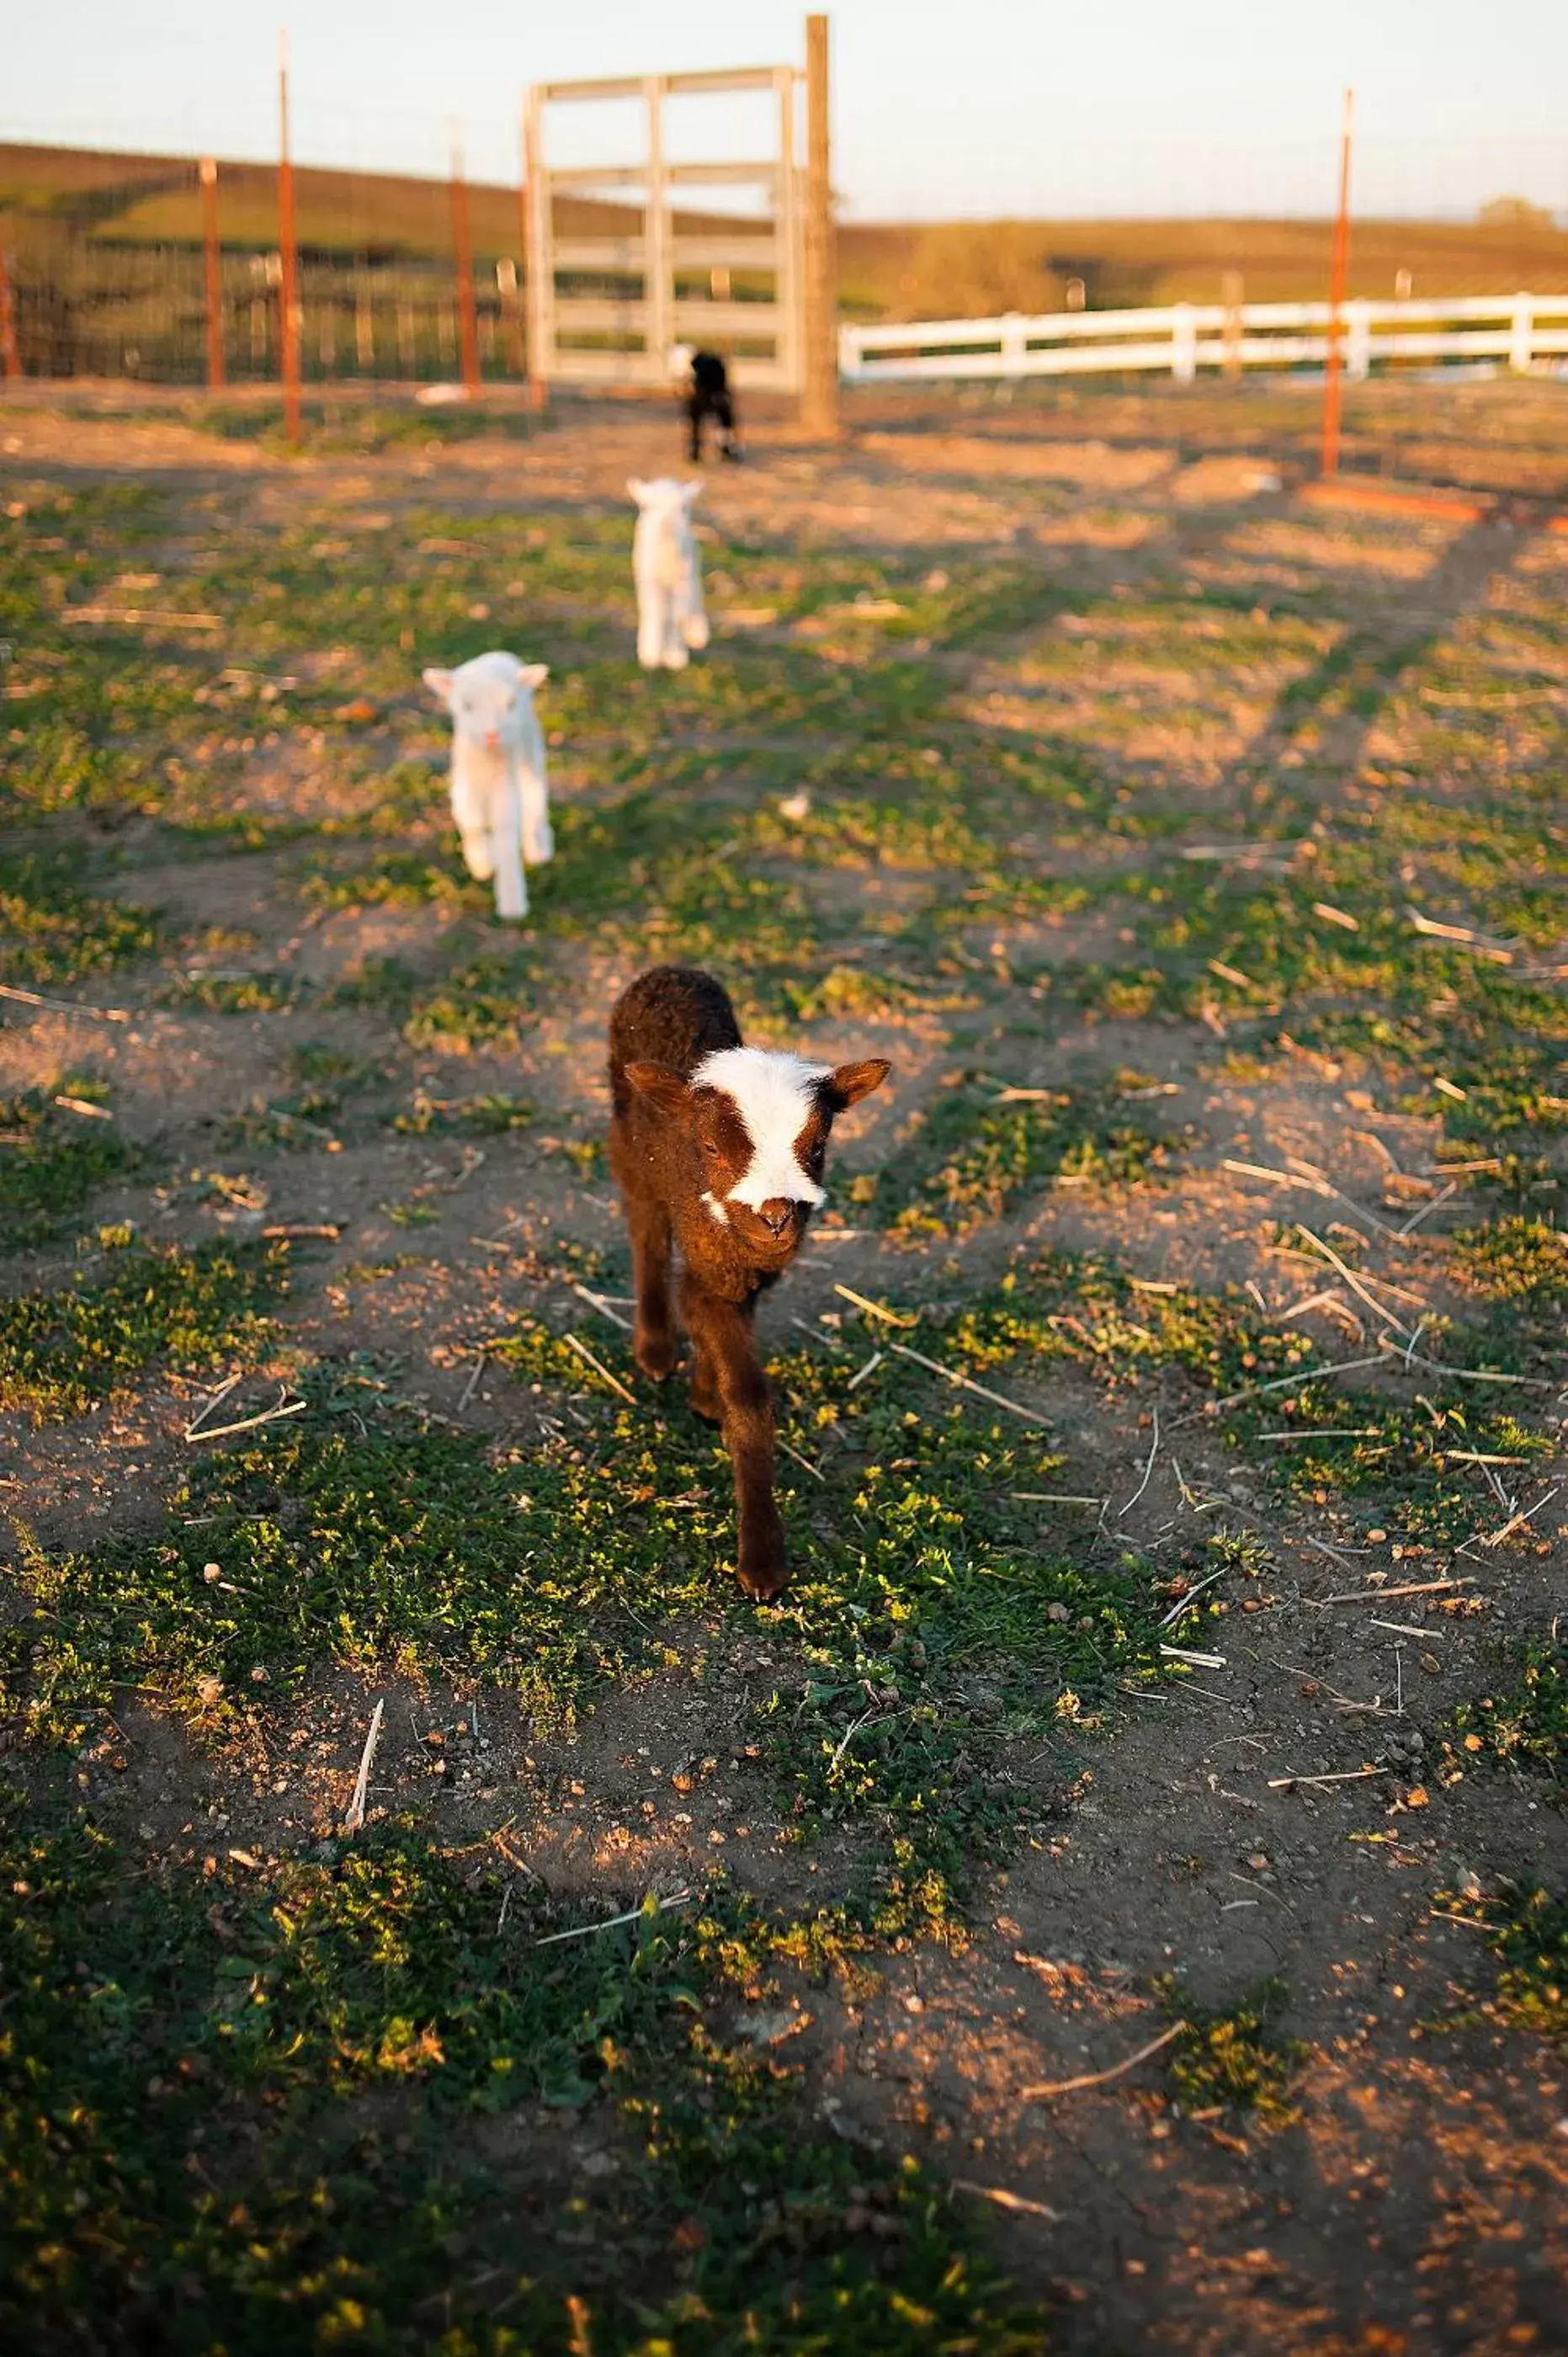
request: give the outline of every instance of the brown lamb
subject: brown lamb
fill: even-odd
[[[680,1259],[678,1313],[694,1351],[691,1401],[697,1413],[721,1425],[735,1473],[738,1513],[737,1577],[745,1591],[761,1599],[779,1594],[787,1578],[782,1524],[774,1491],[774,1413],[754,1340],[755,1303],[792,1261],[823,1191],[820,1184],[833,1118],[883,1083],[892,1067],[882,1058],[830,1067],[806,1063],[793,1055],[745,1048],[729,996],[716,978],[696,970],[663,966],[642,974],[620,997],[609,1021],[610,1164],[622,1192],[632,1249],[635,1298],[634,1355],[644,1372],[658,1382],[671,1374],[678,1354],[671,1297],[672,1253]]]

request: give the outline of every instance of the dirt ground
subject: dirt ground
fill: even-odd
[[[1067,1504],[1039,1507],[1040,1543],[1070,1551],[1102,1523],[1133,1549],[1198,1547],[1219,1524],[1267,1544],[1180,1681],[1113,1692],[1093,1727],[1016,1748],[1012,1770],[1028,1801],[1011,1857],[978,1874],[966,1940],[914,1944],[857,1977],[792,1986],[772,2028],[826,2127],[886,2156],[918,2155],[973,2201],[974,2232],[1053,2317],[1052,2346],[1094,2352],[1494,2352],[1568,2348],[1568,2080],[1560,2049],[1475,2010],[1489,1968],[1460,1897],[1562,1871],[1561,1786],[1515,1772],[1438,1781],[1439,1726],[1562,1609],[1568,1513],[1549,1503],[1514,1544],[1479,1544],[1562,1475],[1563,1394],[1532,1390],[1528,1413],[1557,1438],[1505,1502],[1478,1483],[1470,1540],[1390,1546],[1268,1485],[1177,1372],[1113,1392],[1054,1361],[990,1379],[1049,1416]],[[1376,1357],[1381,1311],[1455,1316],[1463,1306],[1446,1241],[1470,1198],[1404,1225],[1444,1187],[1443,1114],[1353,1049],[1261,1052],[1223,997],[1204,1019],[1036,993],[1041,971],[1142,972],[1144,911],[1109,886],[1238,861],[1300,877],[1299,839],[1253,836],[1257,781],[1282,778],[1333,828],[1426,759],[1427,673],[1525,599],[1568,597],[1568,539],[1552,533],[1568,386],[1369,397],[1352,419],[1352,450],[1402,477],[1495,482],[1509,500],[1475,522],[1318,510],[1301,499],[1313,422],[1307,396],[865,402],[832,450],[759,421],[745,467],[708,473],[702,500],[716,644],[815,650],[827,672],[860,661],[853,592],[799,623],[723,584],[730,545],[783,549],[802,567],[874,557],[926,573],[997,558],[1055,600],[1047,617],[912,644],[942,682],[945,727],[1109,769],[1166,828],[1133,836],[1045,803],[1022,812],[1009,855],[1090,897],[947,936],[986,984],[961,1021],[936,1003],[805,1015],[790,1036],[805,1054],[892,1056],[897,1082],[844,1136],[855,1173],[894,1164],[959,1063],[1037,1092],[1130,1071],[1161,1134],[1191,1139],[1155,1189],[1034,1188],[972,1228],[918,1246],[839,1205],[764,1316],[770,1347],[869,1351],[837,1287],[898,1302],[917,1268],[950,1299],[1044,1248],[1110,1255],[1144,1287],[1247,1293],[1339,1354]],[[64,991],[127,1020],[9,1003],[0,1024],[0,1091],[38,1089],[90,1064],[148,1163],[92,1196],[91,1220],[178,1245],[300,1230],[280,1343],[233,1396],[255,1415],[317,1359],[375,1361],[415,1410],[528,1457],[574,1411],[486,1361],[485,1341],[552,1303],[585,1341],[618,1346],[619,1218],[601,1164],[605,1014],[639,961],[636,936],[549,942],[551,987],[518,1044],[412,1045],[395,1013],[330,997],[380,959],[438,980],[457,938],[493,939],[480,909],[301,893],[305,872],[348,875],[365,848],[446,852],[441,726],[411,663],[402,694],[373,692],[354,740],[285,719],[226,751],[216,786],[260,831],[202,854],[134,810],[89,826],[98,890],[160,915],[175,951]],[[807,1910],[848,1889],[866,1837],[850,1822],[803,1843],[739,1736],[784,1669],[789,1638],[751,1615],[667,1627],[667,1667],[603,1700],[569,1732],[542,1733],[505,1686],[448,1686],[323,1660],[295,1706],[217,1754],[155,1696],[131,1695],[75,1773],[80,1793],[148,1858],[287,1852],[341,1823],[374,1696],[388,1698],[371,1800],[569,1894],[693,1890],[718,1867],[772,1906]],[[156,589],[108,584],[103,600],[156,603],[199,543],[289,533],[359,551],[441,517],[615,523],[628,477],[674,466],[672,427],[657,413],[584,408],[530,436],[303,457],[199,430],[177,404],[115,415],[109,396],[0,405],[0,502],[105,482],[155,487],[173,520]],[[183,1431],[214,1384],[159,1369],[76,1422],[2,1417],[4,1501],[48,1554],[159,1522],[192,1454]],[[1162,2078],[1160,1977],[1201,2009],[1278,1975],[1305,2056],[1288,2124],[1182,2109]],[[1486,748],[1431,755],[1422,789],[1453,829],[1387,890],[1486,931],[1454,865],[1477,773],[1561,774],[1568,647],[1538,623],[1532,679]],[[528,1129],[472,1139],[306,1114],[295,1136],[232,1126],[291,1088],[305,1044],[392,1076],[401,1103],[514,1091],[536,1108]],[[942,866],[799,865],[778,856],[821,941],[872,939],[963,890]],[[753,759],[829,760],[849,724],[769,719],[760,708],[679,725],[663,751],[700,751],[741,814]],[[207,971],[292,976],[312,996],[251,1012],[209,1012],[163,985]],[[613,716],[551,753],[563,808],[613,800]],[[1177,669],[1140,609],[1155,585],[1220,617]],[[373,839],[380,763],[425,764],[428,807]],[[81,1251],[57,1237],[3,1264],[7,1294],[88,1274]],[[497,588],[495,630],[546,659],[562,613]],[[563,1288],[561,1237],[605,1256],[600,1305]],[[307,652],[344,702],[363,693],[349,632]],[[1306,1220],[1375,1285],[1375,1301],[1288,1234]],[[1511,952],[1551,992],[1563,974],[1562,931]],[[10,813],[13,851],[45,842],[46,821]],[[199,762],[175,816],[200,815]]]

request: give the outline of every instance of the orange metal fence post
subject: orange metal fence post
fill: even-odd
[[[461,371],[467,396],[473,401],[481,391],[468,196],[460,148],[454,143],[451,184],[451,205],[454,259],[456,285]]]
[[[295,191],[290,149],[287,35],[280,32],[279,96],[280,111],[280,156],[278,179],[279,241],[281,266],[280,302],[280,354],[285,440],[291,449],[298,449],[301,436],[301,310],[295,221]]]
[[[1337,207],[1333,235],[1325,393],[1321,440],[1320,472],[1325,480],[1337,474],[1340,439],[1342,311],[1346,295],[1349,234],[1349,188],[1354,92],[1345,91]]]
[[[531,91],[523,100],[521,145],[522,170],[520,190],[520,224],[522,241],[521,264],[525,315],[525,358],[528,407],[542,412],[548,393],[542,370],[550,224],[546,192],[542,182],[542,153],[538,96]]]
[[[217,187],[218,168],[215,159],[203,156],[199,167],[202,193],[207,377],[209,391],[220,390],[226,382]]]
[[[0,368],[7,380],[18,380],[22,373],[16,330],[15,302],[9,256],[5,241],[5,224],[0,223]]]

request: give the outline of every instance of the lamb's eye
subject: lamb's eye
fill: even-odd
[[[709,1160],[715,1163],[721,1162],[724,1157],[722,1149],[715,1142],[704,1140],[703,1149],[704,1154]]]

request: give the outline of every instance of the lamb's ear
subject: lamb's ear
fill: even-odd
[[[824,1086],[835,1111],[840,1111],[853,1105],[879,1087],[887,1079],[892,1068],[888,1060],[874,1059],[840,1065],[833,1070]]]
[[[700,480],[683,482],[681,486],[681,495],[682,502],[688,511],[693,508],[703,487]]]
[[[549,665],[542,663],[523,664],[520,667],[519,684],[532,691],[542,686],[549,677]]]
[[[627,490],[639,507],[645,504],[650,487],[643,479],[634,477],[627,479]]]
[[[424,683],[445,703],[450,703],[456,673],[451,670],[427,666],[423,673]]]
[[[655,1062],[639,1061],[627,1064],[624,1068],[627,1080],[635,1091],[665,1114],[673,1115],[683,1112],[689,1103],[691,1092],[687,1082],[673,1071]]]

